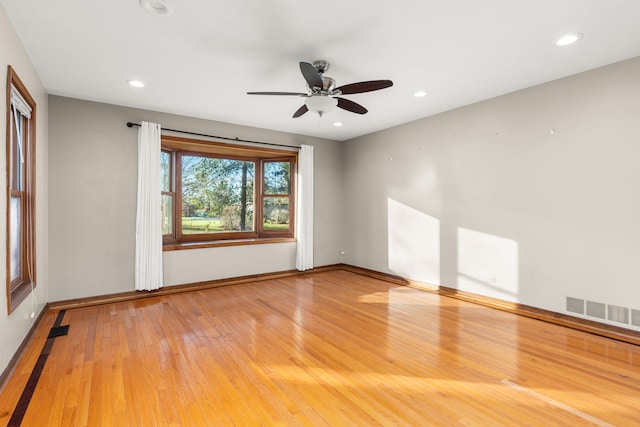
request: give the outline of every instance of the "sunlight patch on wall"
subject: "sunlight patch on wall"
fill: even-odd
[[[457,285],[458,289],[487,296],[516,302],[519,290],[518,277],[518,243],[513,240],[490,234],[459,227],[457,233],[458,259],[458,274]]]
[[[389,198],[388,203],[388,266],[393,272],[402,277],[430,284],[440,284],[440,221],[434,217]]]

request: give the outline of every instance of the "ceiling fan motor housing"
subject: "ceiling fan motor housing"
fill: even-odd
[[[332,78],[323,76],[322,79],[323,83],[323,87],[322,90],[328,92],[332,92],[335,88],[335,80]]]

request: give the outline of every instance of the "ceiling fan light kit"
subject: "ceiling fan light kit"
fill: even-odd
[[[336,107],[338,103],[338,99],[325,95],[321,95],[319,96],[314,96],[308,97],[305,101],[305,105],[307,106],[308,110],[319,114],[320,117],[327,113],[331,111]]]
[[[273,95],[298,96],[306,98],[304,104],[293,114],[293,118],[300,117],[308,111],[316,112],[320,117],[337,107],[358,114],[365,114],[369,111],[365,107],[345,98],[338,97],[338,95],[348,95],[374,91],[390,87],[394,84],[391,80],[378,80],[361,82],[344,85],[336,88],[336,83],[334,79],[323,75],[330,68],[330,62],[323,60],[317,60],[312,63],[299,62],[301,72],[307,84],[307,93],[285,92],[246,92],[251,95]]]

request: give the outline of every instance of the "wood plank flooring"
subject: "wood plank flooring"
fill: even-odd
[[[342,426],[590,426],[640,426],[640,347],[343,271],[334,271],[70,310],[66,312],[61,324],[70,324],[69,335],[56,338],[24,419],[22,426],[257,426],[261,425]],[[7,425],[57,313],[48,313],[0,397],[0,425]]]

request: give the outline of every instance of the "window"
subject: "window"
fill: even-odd
[[[7,142],[6,146],[7,184],[7,301],[9,314],[22,302],[35,286],[35,130],[36,104],[10,65],[8,69],[7,96]]]
[[[161,175],[163,234],[166,248],[182,244],[208,243],[229,244],[231,240],[242,243],[257,242],[261,239],[280,238],[292,238],[294,234],[294,180],[297,156],[296,152],[258,148],[162,136]]]

